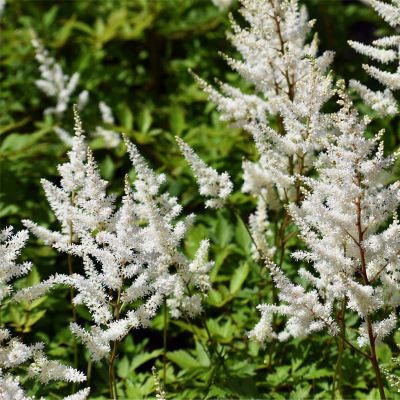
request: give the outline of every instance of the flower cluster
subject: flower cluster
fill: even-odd
[[[85,305],[90,311],[93,321],[91,328],[87,330],[76,323],[71,323],[71,330],[88,348],[93,360],[98,361],[110,354],[110,344],[121,341],[132,328],[147,327],[164,301],[169,306],[172,316],[177,317],[183,312],[191,317],[201,312],[201,294],[194,291],[197,287],[203,294],[210,288],[208,272],[212,265],[207,259],[208,241],[203,241],[193,261],[189,261],[179,249],[182,240],[193,219],[192,215],[176,221],[182,210],[176,198],[161,190],[166,176],[154,173],[147,165],[135,146],[125,137],[125,142],[136,173],[133,189],[127,179],[121,205],[117,210],[114,204],[114,198],[106,193],[107,182],[101,179],[95,160],[85,144],[80,120],[75,109],[75,132],[68,162],[60,166],[61,186],[57,186],[47,181],[43,181],[43,186],[50,204],[61,226],[61,230],[57,232],[41,227],[30,221],[23,222],[39,238],[59,251],[81,259],[84,268],[81,273],[56,274],[36,286],[24,289],[16,294],[17,299],[33,300],[56,285],[67,285],[77,291],[72,303]]]
[[[98,136],[103,138],[106,148],[112,148],[117,147],[121,141],[121,137],[119,133],[111,129],[100,126],[97,126],[94,132],[94,136]],[[105,102],[101,101],[99,104],[99,109],[101,113],[102,121],[105,125],[114,125],[115,123],[114,117],[111,109]]]
[[[62,117],[69,105],[71,97],[76,90],[79,82],[79,74],[77,71],[70,77],[64,73],[61,66],[49,53],[38,39],[34,36],[32,43],[35,49],[35,57],[39,63],[39,67],[41,74],[41,79],[36,80],[36,86],[49,97],[55,98],[57,102],[56,106],[45,109],[44,114],[55,114],[60,122]],[[93,136],[102,138],[106,147],[111,148],[117,147],[121,141],[121,137],[119,133],[111,129],[107,126],[116,124],[110,107],[104,101],[100,101],[99,106],[102,121],[105,126],[97,126],[93,132]],[[54,126],[54,131],[61,140],[68,146],[72,146],[72,135],[58,124]],[[78,95],[76,103],[78,110],[82,110],[88,102],[89,94],[88,90],[84,90]]]
[[[185,158],[189,164],[197,180],[200,190],[200,194],[206,197],[211,197],[205,202],[206,207],[213,208],[219,208],[223,206],[233,189],[233,185],[227,172],[220,174],[214,169],[206,165],[204,161],[200,159],[190,146],[186,144],[183,140],[178,137],[176,137],[179,146]]]
[[[12,337],[10,332],[6,329],[0,328],[0,399],[19,399],[23,400],[32,398],[28,397],[21,386],[19,377],[14,375],[13,369],[28,364],[28,377],[33,378],[38,378],[42,384],[46,384],[51,381],[82,382],[86,380],[85,375],[71,367],[62,364],[57,361],[52,360],[48,360],[43,351],[43,344],[39,343],[32,345],[26,345],[18,339]],[[25,230],[14,234],[11,226],[0,232],[0,305],[5,306],[4,298],[11,293],[12,289],[9,283],[13,278],[19,277],[24,275],[31,269],[31,265],[28,261],[18,265],[16,261],[28,238],[28,232]],[[70,396],[65,399],[69,400],[85,400],[89,393],[89,388],[80,391],[74,395],[75,397]]]
[[[31,267],[31,262],[24,262],[19,265],[16,261],[19,256],[22,249],[28,239],[28,231],[24,230],[14,234],[11,226],[0,231],[0,284],[1,282],[0,291],[0,303],[8,295],[12,292],[12,288],[9,282],[13,279],[24,275],[30,271]]]
[[[370,106],[381,115],[395,115],[398,111],[398,105],[393,93],[400,89],[400,35],[395,34],[393,35],[380,38],[372,42],[372,46],[353,41],[348,42],[357,52],[366,56],[371,59],[383,64],[394,63],[397,69],[393,72],[386,71],[372,65],[367,64],[363,65],[364,70],[381,84],[387,88],[383,91],[373,91],[356,80],[350,80],[350,86],[357,91],[364,102]],[[386,22],[396,29],[400,28],[400,1],[394,0],[390,3],[374,0],[365,0],[365,2],[373,7]]]
[[[400,186],[399,181],[384,187],[381,183],[382,174],[394,163],[394,156],[384,157],[381,134],[372,139],[365,139],[364,134],[368,120],[360,118],[341,86],[339,90],[341,110],[332,116],[333,124],[339,133],[320,156],[317,163],[319,178],[306,178],[307,191],[300,205],[290,204],[290,211],[308,248],[293,254],[293,258],[310,263],[314,272],[304,268],[299,270],[300,275],[313,289],[308,291],[300,285],[293,285],[274,264],[269,267],[276,285],[280,291],[281,305],[261,305],[262,320],[249,335],[261,342],[276,338],[284,341],[289,337],[300,337],[327,327],[331,334],[336,334],[339,328],[335,318],[337,306],[344,301],[348,310],[354,312],[361,321],[358,341],[360,345],[368,344],[372,346],[395,329],[397,321],[395,309],[400,303],[400,225],[395,212],[400,203]],[[277,335],[271,327],[272,313],[279,313],[287,317],[286,329]],[[379,313],[388,317],[376,321]]]
[[[61,117],[67,109],[72,95],[76,90],[79,80],[79,73],[74,73],[71,77],[65,74],[60,64],[55,61],[37,38],[33,38],[32,43],[36,52],[36,60],[40,63],[39,67],[41,74],[41,79],[39,79],[35,82],[37,87],[49,97],[55,98],[57,103],[55,107],[50,107],[45,110],[45,114],[54,114],[59,117]],[[78,95],[78,107],[83,108],[88,100],[88,92],[85,90]]]
[[[254,87],[254,94],[247,94],[227,84],[220,84],[220,93],[200,79],[196,78],[220,111],[224,120],[231,121],[251,134],[259,154],[259,160],[255,162],[248,160],[243,161],[244,192],[249,193],[257,198],[257,212],[249,219],[253,237],[260,237],[260,232],[268,226],[268,212],[260,209],[264,207],[273,210],[281,210],[284,203],[300,200],[300,188],[301,182],[298,177],[306,174],[312,167],[315,154],[326,146],[329,129],[329,118],[320,110],[334,93],[331,75],[326,73],[333,57],[333,52],[326,52],[319,56],[316,35],[311,42],[307,41],[313,22],[308,20],[306,8],[299,8],[297,0],[275,1],[243,0],[241,12],[248,25],[244,29],[232,20],[233,31],[229,38],[242,57],[242,61],[225,56],[229,65]],[[262,250],[267,246],[258,240]],[[272,252],[268,251],[263,255],[268,255]]]

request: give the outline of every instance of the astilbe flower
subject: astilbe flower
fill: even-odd
[[[32,300],[40,296],[55,285],[63,284],[72,287],[77,293],[73,300],[75,305],[82,304],[88,308],[94,320],[89,331],[74,322],[70,329],[87,347],[93,360],[98,361],[110,354],[110,343],[117,343],[125,337],[131,328],[147,327],[165,300],[173,316],[177,317],[183,312],[191,317],[202,311],[201,294],[194,291],[195,287],[205,293],[210,286],[208,272],[212,265],[207,259],[208,241],[203,241],[193,261],[189,260],[178,250],[194,215],[176,221],[182,210],[176,198],[161,190],[166,176],[155,174],[147,165],[135,146],[126,139],[126,143],[136,174],[133,190],[127,179],[121,206],[115,211],[114,198],[106,194],[107,182],[101,179],[94,159],[84,142],[80,120],[76,114],[75,135],[68,162],[60,166],[61,187],[43,181],[46,195],[61,226],[61,231],[57,232],[41,227],[30,221],[23,222],[37,236],[60,252],[83,259],[83,271],[69,275],[56,274],[34,287],[22,289],[15,298]]]
[[[397,323],[396,308],[400,303],[400,225],[395,212],[400,203],[400,182],[387,185],[382,185],[382,176],[395,160],[394,156],[384,157],[383,144],[380,140],[382,132],[372,139],[365,139],[364,134],[368,120],[359,118],[342,86],[339,90],[341,109],[333,118],[333,123],[339,133],[318,160],[319,178],[306,178],[308,189],[300,205],[290,204],[290,212],[299,228],[302,238],[307,246],[305,251],[298,251],[293,254],[295,259],[308,262],[313,270],[301,268],[298,273],[308,284],[310,289],[293,284],[273,262],[268,265],[276,285],[280,292],[279,296],[281,303],[277,305],[260,305],[262,319],[249,335],[262,343],[276,338],[283,340],[293,337],[303,337],[313,332],[325,329],[332,335],[338,334],[339,324],[335,317],[337,308],[344,300],[348,310],[359,317],[360,323],[358,342],[360,346],[370,345],[370,360],[376,365],[375,344],[393,331]],[[273,312],[287,317],[286,326],[282,332],[275,333],[271,325]]]
[[[57,102],[55,106],[46,109],[44,114],[54,114],[58,117],[61,117],[67,109],[72,95],[76,90],[79,80],[79,73],[75,72],[71,77],[65,74],[60,64],[56,62],[56,60],[50,56],[48,51],[43,46],[41,42],[34,36],[32,43],[35,49],[35,56],[40,65],[39,66],[41,77],[40,79],[36,80],[36,86],[49,97],[54,98]],[[83,108],[88,100],[88,92],[85,90],[78,95],[78,107]]]
[[[101,126],[97,126],[93,134],[94,136],[98,136],[103,138],[106,148],[114,148],[118,146],[121,141],[121,137],[119,133],[109,128]],[[103,100],[99,104],[99,109],[101,114],[102,122],[107,125],[115,125],[115,120],[111,109]]]
[[[31,345],[27,345],[23,343],[18,339],[12,337],[10,331],[7,329],[0,328],[0,398],[5,400],[26,399],[31,399],[25,392],[21,386],[19,376],[15,376],[14,368],[28,366],[28,377],[39,379],[41,383],[46,384],[51,381],[82,382],[87,379],[84,374],[69,366],[64,365],[54,360],[48,360],[43,351],[43,343],[38,343]],[[12,288],[9,283],[14,278],[22,276],[29,272],[31,268],[31,263],[27,262],[20,264],[16,261],[28,238],[28,231],[24,230],[14,234],[12,227],[8,227],[0,232],[0,305],[5,307],[5,298],[12,292]],[[72,400],[85,400],[89,393],[89,387],[76,393],[73,397],[69,396],[65,399]]]
[[[205,206],[211,208],[219,208],[223,206],[233,189],[233,185],[227,172],[220,174],[214,169],[210,167],[195,153],[193,149],[180,138],[176,137],[177,142],[185,158],[189,164],[197,180],[200,190],[200,194],[206,197],[211,197],[205,201]]]
[[[229,38],[242,57],[242,61],[225,56],[229,65],[254,87],[252,95],[221,82],[219,92],[200,79],[196,78],[220,111],[222,120],[230,121],[251,134],[259,154],[259,160],[255,162],[247,160],[243,162],[244,180],[243,191],[256,197],[258,202],[258,225],[252,236],[259,236],[260,216],[265,218],[261,225],[268,226],[268,212],[260,213],[260,207],[267,207],[271,210],[282,210],[283,204],[299,200],[301,182],[296,176],[307,174],[312,167],[315,154],[326,146],[329,127],[329,118],[320,110],[333,94],[331,75],[326,73],[333,57],[333,52],[326,52],[318,56],[317,36],[310,42],[306,41],[314,21],[308,21],[307,12],[304,7],[300,8],[297,0],[243,0],[241,12],[248,25],[244,29],[232,20],[233,31]]]
[[[363,101],[382,116],[389,115],[395,115],[398,111],[398,104],[393,92],[400,89],[400,35],[394,33],[394,35],[382,37],[372,42],[372,45],[368,45],[355,41],[349,41],[350,46],[359,53],[364,55],[373,60],[383,64],[394,63],[396,70],[393,72],[386,71],[373,65],[365,64],[363,66],[364,70],[381,84],[387,88],[383,91],[374,91],[356,80],[350,80],[350,86],[357,91]],[[372,6],[385,21],[398,31],[400,27],[400,0],[393,0],[388,3],[375,0],[364,0],[364,2]]]

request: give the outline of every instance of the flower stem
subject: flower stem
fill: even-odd
[[[117,391],[115,375],[114,366],[115,361],[117,352],[118,342],[114,340],[112,350],[109,360],[108,366],[109,366],[108,370],[109,376],[109,386],[110,398],[114,400],[118,399]]]
[[[376,337],[374,336],[372,322],[370,316],[366,316],[365,320],[367,324],[368,333],[370,348],[370,352],[369,359],[375,372],[376,380],[381,399],[384,400],[386,399],[383,382],[382,376],[376,354],[376,349],[375,345]],[[357,220],[356,224],[358,233],[358,246],[360,254],[361,264],[361,274],[365,285],[371,285],[367,274],[365,250],[363,245],[364,237],[364,230],[363,230],[361,214],[362,213],[361,200],[361,195],[355,201]],[[358,174],[357,179],[358,186],[361,188],[361,178]]]
[[[377,358],[376,352],[375,339],[376,339],[373,333],[372,324],[371,320],[368,316],[366,320],[367,323],[369,340],[370,344],[370,350],[371,352],[370,357],[370,361],[374,370],[376,378],[378,388],[380,395],[381,400],[385,400],[386,398],[385,394],[383,381],[382,376]]]
[[[339,319],[340,325],[340,333],[338,355],[336,364],[333,378],[333,382],[332,399],[336,399],[336,388],[340,395],[342,384],[342,360],[344,349],[346,342],[345,343],[346,329],[345,323],[346,301],[345,296],[342,301],[342,306],[340,315]]]
[[[167,355],[167,338],[168,318],[168,311],[166,301],[164,298],[163,317],[164,317],[163,336],[163,379],[164,389],[166,386],[166,375]]]

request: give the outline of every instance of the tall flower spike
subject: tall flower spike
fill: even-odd
[[[337,312],[345,300],[347,311],[358,317],[360,337],[358,341],[360,345],[369,345],[370,351],[368,357],[377,371],[375,348],[376,342],[391,334],[397,323],[396,309],[400,304],[400,224],[394,214],[400,204],[400,181],[387,185],[382,185],[382,174],[393,165],[394,157],[385,157],[381,141],[382,131],[374,139],[365,139],[364,134],[368,120],[359,118],[341,83],[339,89],[341,110],[332,117],[332,122],[338,133],[325,152],[320,155],[317,164],[320,177],[306,179],[308,190],[300,205],[290,204],[289,209],[307,247],[305,251],[297,251],[292,255],[295,259],[309,263],[313,270],[300,269],[299,274],[312,287],[308,292],[300,285],[293,285],[276,266],[269,265],[275,283],[280,292],[281,305],[261,306],[262,319],[250,335],[258,340],[278,338],[299,337],[327,328],[332,335],[338,333]],[[286,327],[279,335],[273,332],[270,325],[271,313],[280,313],[288,318]],[[378,383],[380,373],[376,371]]]
[[[111,222],[111,216],[114,210],[114,197],[106,194],[107,182],[101,179],[97,166],[90,151],[87,147],[81,120],[78,114],[77,107],[74,107],[74,135],[71,149],[68,153],[68,162],[58,166],[58,170],[61,177],[60,186],[43,179],[42,183],[46,196],[55,215],[61,226],[60,232],[52,231],[46,228],[40,227],[32,221],[24,220],[24,225],[47,244],[57,246],[61,251],[65,251],[69,243],[74,242],[77,230],[91,232],[95,229]]]
[[[192,317],[202,311],[201,302],[209,287],[208,272],[212,265],[207,259],[208,241],[202,242],[194,261],[190,262],[180,251],[181,242],[194,216],[177,220],[182,210],[176,198],[160,190],[166,176],[156,174],[147,164],[133,144],[125,137],[126,144],[136,173],[133,189],[126,178],[125,191],[120,208],[114,211],[112,199],[106,195],[107,183],[100,178],[96,162],[90,151],[76,155],[73,148],[70,154],[70,162],[60,167],[60,173],[70,171],[71,183],[76,177],[72,160],[79,161],[79,185],[70,185],[73,189],[73,202],[68,202],[70,192],[63,187],[54,190],[62,200],[60,205],[57,197],[53,196],[54,209],[62,219],[68,214],[67,224],[73,228],[73,241],[66,241],[64,233],[55,233],[47,242],[59,251],[81,258],[83,263],[83,271],[72,275],[56,274],[37,286],[21,290],[15,295],[15,299],[33,300],[57,285],[66,285],[74,288],[76,295],[73,300],[75,305],[84,305],[92,315],[92,323],[88,330],[75,323],[70,326],[72,331],[87,347],[93,360],[99,361],[110,354],[112,344],[117,345],[131,329],[148,326],[166,299],[174,317],[184,313]],[[46,239],[50,235],[31,223],[27,223],[35,233]],[[82,128],[77,120],[76,138],[82,137]],[[58,212],[65,207],[69,212],[65,213]]]
[[[186,160],[189,164],[197,180],[200,190],[200,194],[206,197],[211,197],[205,202],[206,207],[213,208],[219,208],[223,206],[233,189],[233,185],[227,172],[220,174],[214,169],[208,166],[204,161],[200,159],[190,146],[186,144],[183,140],[176,136],[176,140]]]
[[[54,114],[59,117],[63,115],[69,104],[71,96],[75,91],[79,81],[79,73],[75,73],[70,77],[64,73],[60,64],[56,62],[56,60],[50,56],[48,51],[43,46],[39,39],[35,37],[31,41],[35,49],[35,55],[36,59],[39,63],[39,67],[41,75],[41,79],[36,80],[36,86],[49,97],[56,99],[56,106],[45,109],[45,114]],[[87,91],[83,91],[78,97],[78,103],[82,108],[87,101],[88,96]]]
[[[28,378],[38,379],[42,383],[46,384],[51,381],[82,382],[86,380],[85,375],[71,367],[62,364],[54,360],[48,360],[43,351],[43,345],[39,343],[32,345],[25,345],[18,339],[12,337],[10,332],[6,329],[0,328],[0,399],[31,399],[24,391],[21,385],[19,376],[15,376],[15,368],[28,366]],[[12,292],[11,279],[25,275],[31,268],[31,263],[27,262],[19,264],[16,261],[20,253],[28,238],[28,232],[25,230],[14,234],[12,226],[0,231],[0,306],[5,307],[4,298]],[[81,394],[76,398],[85,400],[89,393],[89,389],[85,389],[75,395]]]
[[[375,40],[371,45],[367,45],[354,41],[348,41],[349,45],[357,52],[366,56],[371,59],[383,64],[394,63],[397,68],[396,72],[389,72],[368,64],[363,65],[364,70],[372,77],[387,88],[383,91],[373,91],[356,80],[351,80],[350,85],[360,96],[364,102],[381,115],[394,115],[398,113],[398,103],[394,96],[393,92],[400,90],[400,35],[396,34]],[[392,0],[392,4],[374,0],[363,0],[376,10],[381,17],[395,29],[400,28],[400,2],[397,0]]]
[[[299,201],[302,196],[302,178],[312,170],[316,154],[326,147],[330,130],[329,116],[322,111],[324,105],[333,95],[332,78],[328,71],[334,55],[328,51],[319,56],[317,35],[309,42],[309,34],[314,22],[308,20],[306,8],[299,6],[298,0],[241,0],[241,13],[248,26],[242,27],[232,19],[232,31],[228,37],[240,55],[240,59],[223,56],[229,65],[247,81],[252,89],[246,92],[225,83],[219,83],[219,91],[195,75],[195,79],[216,105],[222,119],[242,128],[251,135],[257,149],[258,160],[243,160],[243,184],[242,191],[251,195],[257,200],[257,210],[249,217],[249,224],[258,249],[254,248],[253,254],[255,258],[272,256],[279,260],[284,259],[286,231],[277,232],[272,240],[267,239],[271,233],[268,228],[268,220],[275,215],[286,213],[285,204]],[[269,242],[278,244],[277,249],[269,248]]]

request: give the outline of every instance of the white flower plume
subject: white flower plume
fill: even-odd
[[[77,87],[79,80],[79,73],[75,72],[71,77],[65,74],[60,64],[56,62],[56,60],[50,56],[48,51],[43,46],[41,42],[34,36],[32,43],[35,49],[35,55],[36,59],[39,63],[39,67],[41,75],[41,79],[36,80],[36,86],[49,97],[56,99],[56,106],[45,109],[45,114],[54,114],[59,117],[63,115],[69,105],[70,99]],[[88,97],[88,91],[82,91],[78,97],[78,104],[81,109],[86,104]]]
[[[381,115],[394,115],[398,113],[398,103],[395,98],[393,92],[400,89],[400,36],[396,34],[391,36],[387,36],[376,40],[370,45],[363,44],[355,41],[348,41],[349,45],[357,52],[366,56],[371,59],[383,64],[394,63],[397,69],[393,72],[386,71],[369,64],[363,65],[364,70],[372,77],[387,88],[383,91],[373,91],[356,80],[351,80],[350,85],[360,96],[364,102]],[[375,0],[365,0],[363,1],[375,9],[382,18],[394,28],[398,30],[400,26],[400,3],[396,0],[387,3]]]
[[[136,173],[136,178],[132,187],[126,178],[124,195],[119,209],[114,208],[114,198],[106,195],[107,182],[101,179],[96,162],[84,142],[80,120],[76,115],[75,134],[68,162],[58,167],[62,178],[60,187],[49,183],[45,184],[46,195],[61,226],[60,232],[45,229],[25,220],[25,225],[40,238],[60,252],[72,255],[82,260],[83,272],[68,275],[59,273],[33,287],[23,289],[14,296],[16,300],[32,300],[41,296],[56,285],[65,285],[74,288],[76,294],[73,300],[75,305],[81,304],[86,306],[92,316],[91,329],[86,329],[75,323],[71,324],[71,330],[87,347],[93,360],[97,361],[109,355],[111,343],[121,341],[131,329],[148,326],[162,304],[166,300],[173,316],[177,317],[183,312],[192,317],[202,311],[201,301],[210,286],[208,272],[212,265],[207,259],[208,241],[202,242],[194,260],[189,261],[179,249],[187,229],[193,221],[193,215],[177,220],[183,210],[176,198],[161,190],[166,176],[156,174],[147,164],[133,144],[125,137],[126,145]]]
[[[206,197],[211,197],[207,199],[205,205],[210,208],[218,208],[222,207],[231,193],[233,188],[233,185],[227,172],[220,174],[214,169],[210,167],[202,160],[198,156],[191,147],[178,137],[175,138],[186,160],[189,164],[197,180],[200,190],[200,194]]]
[[[17,263],[17,259],[20,255],[22,249],[28,239],[28,231],[24,230],[17,233],[13,233],[13,229],[11,226],[0,231],[0,302],[12,291],[12,287],[8,283],[16,277],[22,276],[29,272],[32,266],[30,262],[24,262],[21,264]]]
[[[39,379],[41,383],[46,384],[51,381],[82,382],[86,380],[85,375],[73,368],[62,364],[54,360],[48,360],[43,351],[43,346],[40,342],[32,345],[27,345],[23,343],[18,339],[12,337],[10,332],[6,329],[0,329],[0,399],[31,399],[26,394],[20,384],[20,377],[15,375],[14,368],[27,366],[28,370],[28,377]],[[31,269],[31,265],[28,261],[18,265],[16,261],[28,238],[28,231],[24,230],[17,233],[13,233],[13,227],[8,227],[0,232],[0,305],[4,307],[4,297],[10,294],[12,287],[10,283],[12,279],[25,275]],[[87,396],[89,392],[87,388],[85,392]],[[87,397],[81,397],[83,400]]]
[[[365,343],[365,324],[371,324],[371,330],[376,332],[375,336],[367,339],[375,341],[389,334],[396,326],[395,308],[400,304],[400,256],[399,223],[396,218],[386,227],[400,203],[400,182],[384,186],[381,182],[382,174],[394,163],[394,156],[385,157],[380,139],[382,132],[374,139],[365,139],[364,134],[368,121],[360,119],[341,86],[339,90],[341,110],[331,118],[339,134],[317,160],[319,178],[306,178],[308,189],[300,205],[289,205],[290,211],[308,249],[292,254],[296,259],[310,263],[313,271],[301,269],[298,274],[310,284],[311,288],[307,293],[302,286],[292,284],[276,266],[269,266],[276,285],[280,292],[281,305],[261,306],[262,319],[250,335],[260,341],[277,338],[282,339],[301,336],[326,327],[331,334],[337,333],[335,310],[345,297],[348,309],[357,314],[361,322],[359,343]],[[286,327],[279,335],[272,332],[270,313],[284,314],[288,319]],[[388,319],[376,320],[380,314],[390,313]]]
[[[272,254],[274,250],[266,251],[266,244],[262,239],[262,231],[269,232],[261,225],[268,225],[260,220],[268,221],[269,211],[281,209],[285,203],[299,200],[301,196],[300,188],[301,182],[297,177],[307,174],[312,168],[314,159],[317,153],[326,146],[330,125],[328,116],[321,109],[333,95],[332,78],[327,72],[333,57],[333,52],[326,52],[319,56],[316,35],[311,41],[307,40],[314,21],[309,21],[305,7],[300,7],[297,0],[274,1],[270,0],[241,0],[242,7],[240,11],[247,23],[247,27],[242,27],[232,19],[232,32],[228,37],[240,54],[241,59],[234,59],[225,55],[228,64],[242,76],[254,89],[249,93],[224,83],[220,83],[220,92],[196,76],[194,77],[220,111],[222,120],[229,121],[242,128],[250,134],[257,148],[258,160],[254,161],[247,160],[243,161],[243,191],[257,198],[258,209],[250,218],[253,233],[257,236],[258,245],[265,253]],[[260,210],[261,202],[261,198],[266,209]],[[256,228],[256,220],[260,224]]]

